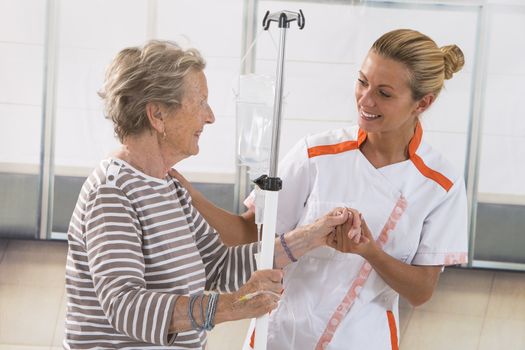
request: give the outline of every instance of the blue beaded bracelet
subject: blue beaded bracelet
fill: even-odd
[[[284,234],[281,234],[280,237],[280,242],[284,250],[288,257],[292,262],[296,262],[297,260],[293,255],[286,242],[284,238]]]
[[[190,296],[189,301],[188,315],[193,329],[200,331],[203,329],[202,326],[198,325],[197,321],[194,319],[193,315],[193,311],[194,305],[196,301],[199,297],[199,295],[193,295],[195,296]]]
[[[208,296],[206,311],[204,305],[204,299],[206,295],[202,294],[191,296],[189,298],[188,316],[190,320],[193,329],[200,331],[205,330],[209,331],[213,329],[215,325],[214,323],[215,319],[216,310],[218,305],[219,293],[213,292]],[[200,311],[203,324],[199,325],[193,314],[194,306],[199,304],[198,298],[200,298]]]

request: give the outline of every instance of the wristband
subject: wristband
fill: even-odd
[[[286,242],[284,236],[284,234],[281,234],[280,237],[280,242],[284,250],[288,257],[292,262],[296,262],[297,260],[293,255]]]

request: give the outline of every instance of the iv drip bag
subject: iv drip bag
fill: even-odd
[[[268,76],[253,74],[239,76],[239,89],[237,93],[236,109],[237,129],[237,156],[240,164],[248,167],[248,173],[251,181],[262,175],[268,172],[271,147],[272,121],[275,86],[274,79]]]

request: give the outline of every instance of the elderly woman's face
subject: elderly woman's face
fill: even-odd
[[[199,153],[199,139],[205,124],[212,124],[215,120],[214,115],[208,103],[208,91],[206,77],[202,71],[194,71],[185,77],[185,92],[182,101],[182,105],[168,116],[165,121],[166,140],[173,151],[185,158]]]

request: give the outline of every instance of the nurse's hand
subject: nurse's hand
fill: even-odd
[[[311,224],[300,227],[295,230],[301,230],[305,231],[305,242],[309,242],[310,248],[315,248],[320,246],[329,245],[330,237],[332,235],[336,228],[348,221],[349,216],[352,215],[351,211],[347,208],[343,208],[335,208]]]
[[[351,208],[346,208],[349,212],[349,216],[347,222],[339,227],[340,234],[346,233],[349,239],[355,243],[359,243],[362,235],[362,217],[360,213],[356,210]]]
[[[360,255],[366,259],[371,254],[375,252],[378,247],[364,219],[359,215],[360,232],[358,234],[350,229],[348,224],[337,227],[331,238],[330,246],[339,251],[345,253],[352,253]]]
[[[168,172],[169,175],[179,181],[179,183],[191,194],[189,195],[193,195],[194,189],[190,182],[181,174],[175,169],[174,168],[170,168]]]
[[[348,213],[348,217],[346,221],[340,225],[335,228],[330,235],[327,240],[327,244],[332,247],[339,250],[343,249],[346,245],[347,238],[357,243],[360,241],[361,235],[361,217],[360,213],[356,210],[351,208],[344,208]],[[345,238],[342,234],[346,234]]]

